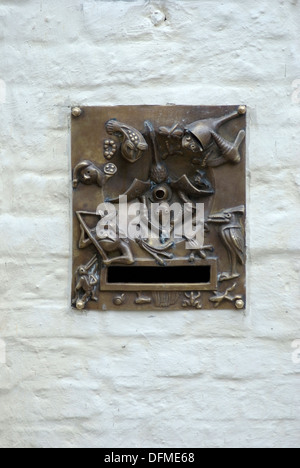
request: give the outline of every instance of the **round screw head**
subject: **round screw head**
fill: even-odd
[[[82,109],[79,107],[76,107],[72,108],[72,113],[73,117],[79,117],[82,113]]]
[[[243,300],[241,299],[240,299],[236,301],[235,304],[236,308],[240,310],[244,308],[245,306],[245,304]]]
[[[79,310],[83,310],[85,306],[85,304],[81,299],[79,300],[78,300],[76,304],[76,308]]]
[[[244,105],[243,105],[239,107],[238,111],[240,115],[242,115],[246,114],[247,110],[247,107]]]

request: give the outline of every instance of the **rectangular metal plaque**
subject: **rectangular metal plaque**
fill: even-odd
[[[73,261],[72,306],[78,309],[111,310],[155,310],[244,309],[246,304],[245,291],[245,263],[246,259],[245,236],[246,199],[245,192],[245,172],[246,106],[164,106],[77,107],[72,109],[72,170],[73,192]]]

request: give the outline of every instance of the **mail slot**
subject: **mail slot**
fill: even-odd
[[[72,108],[73,255],[72,306],[80,310],[163,310],[244,309],[246,305],[246,270],[245,227],[246,205],[245,187],[246,145],[246,105],[212,107],[206,106],[149,106],[81,107]]]
[[[139,266],[141,267],[111,267],[107,269],[107,284],[135,284],[141,287],[141,285],[152,285],[165,287],[166,284],[172,284],[180,286],[183,281],[187,284],[193,284],[197,285],[210,283],[211,275],[211,270],[210,266],[205,266],[202,265],[193,267],[187,266],[169,267],[168,269],[164,269],[153,267]]]

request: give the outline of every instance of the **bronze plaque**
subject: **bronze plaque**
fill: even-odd
[[[78,309],[109,310],[157,310],[244,309],[246,304],[245,293],[245,263],[246,259],[245,238],[245,172],[246,106],[164,106],[79,107],[72,109],[72,170],[73,192],[73,261],[72,306]]]

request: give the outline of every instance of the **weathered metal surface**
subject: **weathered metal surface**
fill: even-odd
[[[246,106],[207,107],[203,106],[123,106],[119,107],[85,107],[72,109],[72,170],[73,192],[73,262],[72,303],[77,309],[166,310],[189,309],[193,310],[218,308],[227,309],[243,309],[245,305],[245,217],[246,213],[245,184],[245,150]],[[104,202],[113,204],[119,214],[118,200],[121,195],[126,196],[129,204],[139,202],[149,214],[154,203],[183,204],[189,203],[193,214],[197,203],[204,203],[205,223],[205,244],[187,250],[187,237],[173,239],[172,231],[169,238],[164,238],[164,226],[161,218],[151,226],[159,231],[158,239],[125,239],[119,233],[109,232],[110,225],[104,229],[98,224],[107,214]]]

